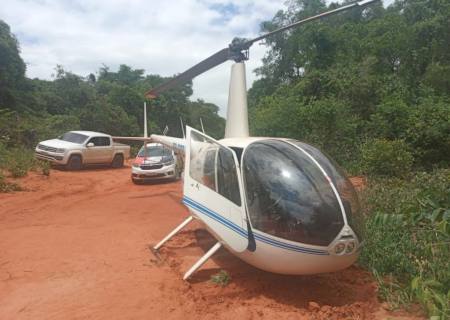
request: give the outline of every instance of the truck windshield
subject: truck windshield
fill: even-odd
[[[167,157],[172,156],[172,154],[171,150],[162,146],[147,146],[147,148],[142,147],[138,153],[138,157]]]
[[[88,137],[88,136],[82,134],[71,132],[67,132],[57,139],[70,142],[78,144],[83,144],[81,143],[85,142]]]

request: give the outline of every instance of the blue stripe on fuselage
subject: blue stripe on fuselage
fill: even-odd
[[[211,210],[197,202],[185,196],[183,198],[183,203],[187,206],[197,210],[202,213],[211,218],[237,233],[244,238],[248,238],[248,231],[240,227],[234,223],[217,213]],[[255,233],[253,233],[256,240],[274,246],[291,251],[317,255],[330,255],[327,251],[316,249],[302,247],[278,241],[262,235]]]

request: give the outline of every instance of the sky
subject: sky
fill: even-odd
[[[259,34],[259,26],[261,22],[271,19],[277,11],[284,8],[284,0],[170,0],[164,1],[140,0],[5,0],[0,7],[0,18],[10,25],[12,31],[19,40],[22,57],[27,65],[27,77],[52,80],[56,65],[62,65],[65,70],[84,76],[97,72],[104,64],[115,72],[120,64],[126,64],[136,69],[144,69],[146,74],[158,74],[164,76],[170,76],[181,72],[228,45],[235,36],[251,38]],[[230,61],[194,79],[194,94],[192,99],[200,98],[216,104],[220,107],[220,114],[225,116],[231,63]],[[252,47],[251,58],[247,63],[247,83],[249,87],[255,78],[253,70],[261,64],[261,60],[267,48],[257,44]]]
[[[10,25],[12,31],[18,39],[21,47],[21,55],[27,65],[27,77],[51,80],[57,65],[62,65],[65,70],[83,76],[96,72],[104,65],[108,66],[112,71],[116,71],[121,63],[136,69],[144,69],[146,74],[158,74],[162,76],[172,76],[185,70],[228,45],[235,36],[250,38],[259,35],[260,23],[271,19],[279,9],[285,9],[285,0],[168,0],[164,1],[146,0],[3,0],[0,9],[0,18]],[[222,117],[226,114],[230,69],[232,62],[227,62],[193,79],[194,95],[190,98],[194,100],[199,98],[219,105]],[[268,49],[264,46],[257,43],[250,50],[250,60],[246,62],[248,89],[256,78],[253,70],[262,64],[261,60]]]

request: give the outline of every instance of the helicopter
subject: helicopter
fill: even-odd
[[[186,82],[224,62],[232,60],[228,105],[224,140],[216,140],[191,127],[186,126],[186,138],[179,138],[153,134],[149,138],[127,137],[115,137],[121,139],[152,141],[165,145],[184,157],[185,161],[183,188],[183,204],[188,208],[190,215],[157,244],[151,247],[156,256],[161,247],[194,219],[200,221],[218,241],[182,276],[185,281],[223,246],[234,255],[253,266],[269,272],[290,275],[301,275],[334,272],[348,267],[354,263],[358,257],[363,244],[361,233],[361,216],[356,192],[343,171],[332,159],[315,147],[297,140],[285,138],[253,137],[249,134],[245,69],[245,61],[249,59],[249,48],[256,42],[289,29],[356,7],[362,8],[380,0],[365,0],[346,5],[296,22],[252,39],[234,38],[230,45],[168,81],[146,92],[145,97],[152,99],[169,89]]]

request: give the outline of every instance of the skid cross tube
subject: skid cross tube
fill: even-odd
[[[162,246],[177,233],[184,227],[194,219],[192,218],[194,217],[190,216],[186,219],[178,226],[172,231],[162,240],[155,246],[152,248],[155,250],[157,250]]]
[[[197,270],[216,252],[221,248],[222,244],[219,242],[218,242],[203,256],[187,271],[183,277],[183,280],[186,280]]]

